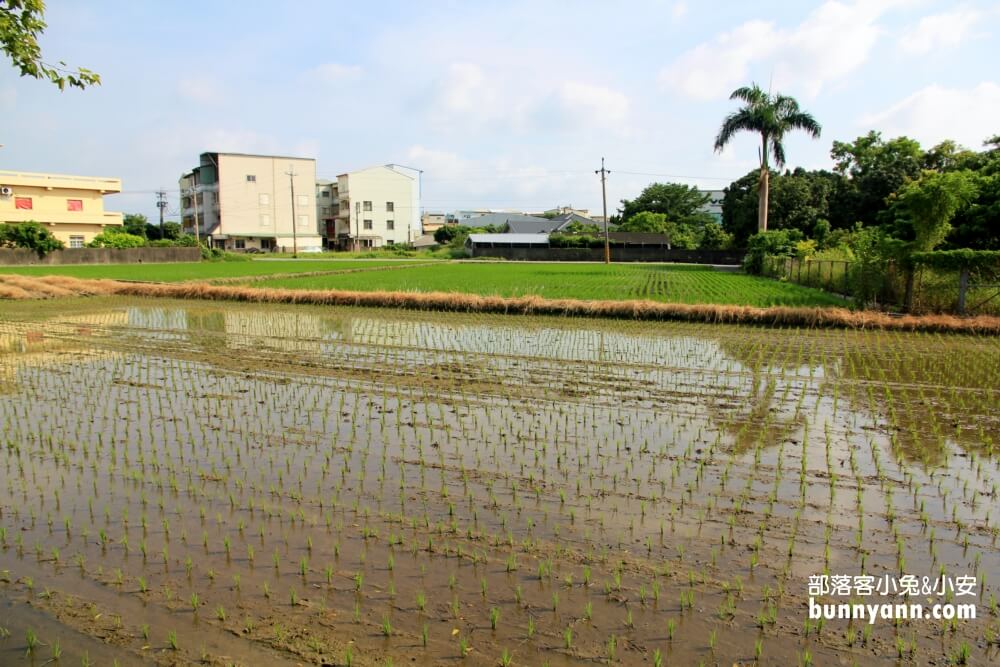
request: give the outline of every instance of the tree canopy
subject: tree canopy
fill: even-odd
[[[710,199],[710,195],[701,192],[694,186],[667,182],[669,183],[653,183],[648,186],[633,200],[621,199],[620,220],[625,223],[634,216],[642,212],[661,213],[669,220],[683,224],[703,224],[712,217],[702,209]]]
[[[44,2],[40,0],[3,0],[0,4],[0,48],[20,72],[22,76],[28,76],[38,79],[47,79],[63,91],[68,86],[82,89],[88,86],[100,84],[100,76],[94,72],[84,68],[71,69],[62,61],[52,64],[43,60],[38,38],[44,31],[47,26],[44,20]]]
[[[978,190],[974,175],[968,170],[945,172],[924,170],[919,177],[906,183],[898,192],[893,195],[890,208],[911,225],[913,233],[913,250],[920,252],[931,251],[944,240],[951,228],[951,222],[958,211],[972,201]]]

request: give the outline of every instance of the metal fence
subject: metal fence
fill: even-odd
[[[970,271],[947,271],[918,266],[911,274],[892,262],[877,265],[851,261],[770,256],[764,259],[763,274],[770,277],[820,289],[845,296],[871,307],[917,313],[953,313],[963,315],[989,314],[1000,315],[1000,277],[993,273]]]

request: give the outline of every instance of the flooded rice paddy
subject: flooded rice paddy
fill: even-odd
[[[111,298],[0,306],[0,664],[43,664],[58,653],[62,664],[426,665],[478,665],[989,664],[998,660],[1000,339],[970,336],[430,313]],[[973,596],[916,596],[906,602],[975,603],[975,620],[809,620],[809,582],[815,575],[977,577]],[[902,602],[903,596],[818,597],[816,602]]]

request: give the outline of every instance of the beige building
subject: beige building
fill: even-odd
[[[100,233],[105,226],[122,226],[122,213],[104,211],[104,194],[121,193],[121,179],[39,173],[0,171],[0,222],[9,223],[36,221],[48,227],[52,234],[69,248],[82,247]]]
[[[420,171],[399,165],[388,164],[339,175],[337,181],[337,197],[339,208],[332,235],[328,239],[329,246],[344,249],[356,249],[409,244],[421,235],[420,198]]]
[[[182,223],[186,232],[195,233],[196,219],[200,237],[214,247],[229,250],[275,250],[313,252],[321,250],[323,245],[322,234],[317,217],[315,159],[304,158],[208,152],[201,155],[199,165],[179,179]]]
[[[423,234],[432,234],[438,229],[448,223],[446,213],[439,213],[425,212],[422,214],[421,223]]]

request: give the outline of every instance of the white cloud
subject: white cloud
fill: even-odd
[[[807,97],[814,97],[826,86],[844,78],[867,61],[882,29],[878,24],[879,17],[898,2],[861,0],[849,4],[828,0],[807,16],[803,22],[791,28],[780,28],[772,21],[753,20],[743,24],[687,51],[660,72],[660,81],[664,86],[696,99],[714,99],[728,95],[734,88],[749,82],[752,72],[756,72],[759,84],[765,85],[772,75],[776,90],[803,91]]]
[[[476,112],[481,113],[490,113],[496,106],[498,95],[496,89],[488,80],[482,68],[476,64],[468,63],[455,63],[450,65],[442,83],[441,103],[449,111],[463,114]]]
[[[560,87],[559,98],[565,117],[578,125],[604,127],[609,128],[621,133],[626,133],[628,129],[625,123],[627,119],[629,108],[629,98],[624,94],[606,87],[578,82],[566,82]]]
[[[452,63],[436,85],[436,92],[430,100],[432,118],[440,126],[451,130],[462,127],[481,131],[489,126],[514,131],[538,129],[549,131],[599,127],[627,133],[626,123],[629,109],[629,98],[619,91],[604,86],[577,80],[561,80],[551,75],[526,76],[522,74],[512,77],[494,73],[496,68],[487,69],[475,63]]]
[[[973,29],[983,17],[981,12],[967,6],[962,6],[953,11],[924,17],[919,22],[904,33],[899,41],[899,48],[906,56],[921,55],[942,48],[957,46],[968,39]]]
[[[588,171],[569,171],[548,169],[531,160],[529,156],[505,154],[481,159],[470,159],[451,151],[415,145],[407,151],[406,160],[424,171],[424,207],[430,210],[449,210],[469,206],[499,209],[540,210],[560,204],[590,200],[597,190],[595,177]]]
[[[935,84],[925,87],[885,110],[863,117],[858,124],[862,127],[874,127],[889,136],[905,135],[918,140],[925,146],[932,146],[947,138],[977,150],[986,138],[997,132],[997,120],[1000,116],[1000,85],[994,82],[983,82],[971,89],[946,88]]]
[[[177,84],[177,91],[179,95],[188,100],[205,105],[213,105],[221,103],[225,98],[223,91],[219,83],[213,79],[208,77],[201,76],[197,77],[182,78]]]
[[[326,63],[318,66],[309,71],[309,75],[325,83],[336,83],[360,78],[363,71],[360,65],[348,65],[337,63]]]

